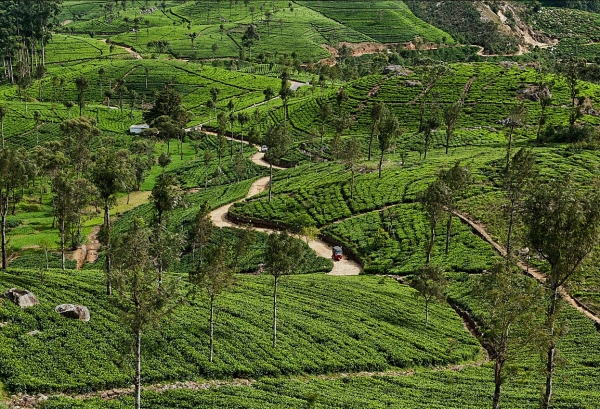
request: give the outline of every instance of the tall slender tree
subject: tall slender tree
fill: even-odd
[[[455,128],[461,113],[462,109],[462,101],[459,101],[450,105],[444,109],[443,116],[446,127],[445,149],[445,153],[448,154],[449,148]]]
[[[293,274],[303,262],[304,252],[301,241],[296,239],[285,231],[281,233],[271,233],[267,240],[265,269],[273,278],[273,348],[276,348],[277,342],[277,295],[278,285],[281,278],[287,275]]]
[[[481,324],[485,341],[493,352],[491,358],[494,362],[494,393],[492,405],[492,409],[500,409],[501,389],[509,376],[505,365],[528,349],[536,350],[545,338],[538,317],[543,311],[542,299],[543,295],[542,289],[534,280],[524,277],[505,263],[497,263],[491,272],[482,276],[480,281],[474,286],[473,293],[479,302],[478,307],[482,309]]]
[[[104,221],[100,236],[107,252],[106,259],[105,270],[107,281],[107,295],[112,295],[111,255],[111,233],[110,210],[111,202],[115,199],[115,195],[120,192],[125,190],[130,180],[135,178],[132,171],[127,153],[111,151],[105,148],[100,148],[96,154],[95,161],[90,173],[90,179],[97,189],[100,198],[103,202],[104,206]]]
[[[373,141],[376,135],[376,133],[379,129],[379,123],[384,117],[386,113],[386,107],[381,101],[376,101],[371,110],[371,118],[370,135],[368,149],[368,156],[367,160],[371,160],[372,147]]]
[[[157,286],[157,274],[150,251],[152,244],[153,233],[139,221],[136,221],[128,232],[116,238],[110,254],[115,261],[115,270],[114,279],[116,296],[112,299],[120,313],[120,317],[133,337],[135,360],[134,396],[136,409],[141,409],[142,345],[142,334],[145,330],[159,325],[162,320],[173,312],[182,299],[179,289],[179,282],[175,280],[168,280],[161,286]]]
[[[460,196],[466,189],[472,181],[471,173],[469,168],[461,166],[460,161],[457,161],[453,167],[447,170],[442,170],[439,174],[439,179],[449,188],[446,206],[448,213],[448,218],[446,236],[446,241],[445,254],[449,253],[450,240],[452,227],[453,215],[456,208],[456,202]]]
[[[190,274],[190,281],[204,292],[208,300],[209,306],[209,362],[213,363],[214,348],[215,305],[220,295],[235,283],[235,278],[229,262],[231,258],[228,250],[224,243],[220,243],[212,248],[207,253],[206,262],[198,265]]]
[[[378,139],[380,151],[381,152],[379,161],[378,174],[380,179],[382,175],[382,169],[385,152],[390,149],[392,142],[401,132],[398,120],[396,116],[388,110],[386,109],[383,119],[379,122],[378,127],[379,138]]]
[[[77,101],[79,108],[79,115],[82,116],[82,112],[85,105],[85,92],[89,87],[89,81],[86,77],[82,76],[74,80],[77,90],[78,94]]]
[[[424,298],[425,304],[425,327],[428,327],[429,323],[429,305],[431,301],[436,299],[443,300],[445,291],[447,286],[447,282],[444,276],[444,272],[441,267],[428,264],[417,269],[411,282],[411,286],[417,290],[415,296]]]
[[[5,147],[5,143],[4,126],[4,121],[8,113],[8,109],[6,106],[2,105],[1,107],[0,105],[0,123],[1,129],[2,145],[2,149],[6,148]]]
[[[445,205],[449,202],[450,190],[441,180],[437,179],[429,184],[425,191],[420,195],[419,200],[423,209],[427,215],[428,225],[428,236],[425,244],[426,258],[426,264],[429,265],[435,242],[437,225],[445,212]]]
[[[269,184],[269,203],[272,199],[273,175],[273,161],[280,159],[288,152],[291,142],[289,137],[281,126],[275,126],[268,130],[265,136],[265,143],[268,148],[266,156],[269,162],[270,173]]]
[[[12,150],[9,148],[0,149],[0,212],[1,234],[2,256],[2,269],[6,271],[7,265],[7,253],[6,222],[10,207],[16,210],[16,203],[20,200],[20,196],[15,193],[20,189],[26,186],[34,177],[34,172],[25,149]]]
[[[504,174],[503,187],[509,203],[507,210],[509,214],[509,222],[506,241],[507,259],[510,259],[512,255],[513,245],[512,235],[515,222],[515,217],[519,215],[523,204],[523,200],[533,181],[533,169],[535,161],[532,151],[523,147],[513,156],[510,165]]]
[[[525,203],[524,221],[527,228],[527,237],[531,247],[549,264],[550,268],[546,284],[550,292],[550,300],[546,315],[546,322],[549,340],[547,352],[545,389],[541,405],[542,409],[549,409],[553,391],[553,379],[557,346],[561,331],[557,331],[558,322],[559,290],[562,286],[575,281],[583,263],[600,241],[600,190],[598,184],[586,191],[577,190],[570,179],[559,179],[544,183],[539,183]]]

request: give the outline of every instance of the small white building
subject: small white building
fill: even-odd
[[[130,126],[130,133],[133,134],[140,134],[143,130],[148,129],[151,127],[147,124],[141,124],[139,125],[134,125]]]

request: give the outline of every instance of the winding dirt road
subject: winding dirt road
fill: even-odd
[[[361,270],[360,266],[351,260],[343,259],[344,260],[334,262],[334,268],[327,274],[337,276],[345,276],[358,275]],[[238,228],[239,226],[227,218],[228,212],[233,203],[230,203],[212,211],[210,214],[210,218],[214,225],[218,227],[225,227]],[[331,246],[320,240],[312,240],[308,242],[309,247],[315,251],[318,256],[327,258],[331,257]],[[250,188],[246,198],[250,198],[268,189],[269,183],[269,177],[264,177],[254,182]],[[254,230],[267,233],[275,232],[275,230],[257,227],[253,227]],[[260,153],[254,155],[253,158],[256,156],[262,161],[264,154]],[[269,166],[264,163],[258,163],[263,166]]]
[[[334,268],[327,274],[338,276],[344,276],[359,275],[361,268],[357,263],[347,259],[334,262]],[[212,211],[210,215],[211,220],[216,227],[225,227],[238,228],[239,226],[227,218],[228,212],[233,203],[230,203]],[[321,240],[312,240],[308,242],[309,247],[315,251],[318,256],[329,258],[332,250],[330,245]],[[264,177],[254,182],[250,188],[246,198],[247,199],[252,197],[267,190],[269,186],[269,177]],[[269,163],[264,160],[264,153],[260,150],[251,157],[252,162],[260,166],[269,167]],[[252,227],[257,231],[268,233],[274,232],[276,230],[256,227]],[[242,142],[259,150],[259,147],[248,142]],[[285,169],[285,168],[277,166],[273,166],[274,169]],[[227,139],[232,139],[228,136]]]

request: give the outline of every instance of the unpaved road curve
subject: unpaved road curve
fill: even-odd
[[[343,259],[344,260],[334,262],[334,268],[327,274],[337,276],[345,276],[358,275],[361,270],[360,266],[351,260]],[[238,228],[238,225],[227,219],[228,212],[233,203],[230,203],[212,211],[209,216],[214,225],[218,227],[225,227]],[[331,246],[320,240],[311,240],[308,244],[310,248],[314,250],[318,256],[327,258],[331,257]],[[250,188],[246,198],[254,196],[266,190],[269,185],[269,177],[264,177],[254,182]],[[273,232],[274,230],[263,228],[254,227],[255,230],[267,233]],[[264,155],[260,151],[259,154]],[[266,166],[263,162],[262,166]]]

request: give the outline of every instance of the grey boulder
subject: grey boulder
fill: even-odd
[[[56,307],[54,311],[67,318],[78,319],[87,323],[90,319],[90,314],[88,308],[84,306],[80,306],[71,304],[61,304]]]
[[[27,290],[23,290],[15,288],[11,288],[10,290],[6,291],[3,295],[3,297],[9,299],[21,308],[25,308],[33,306],[39,304],[38,300],[31,292]]]

